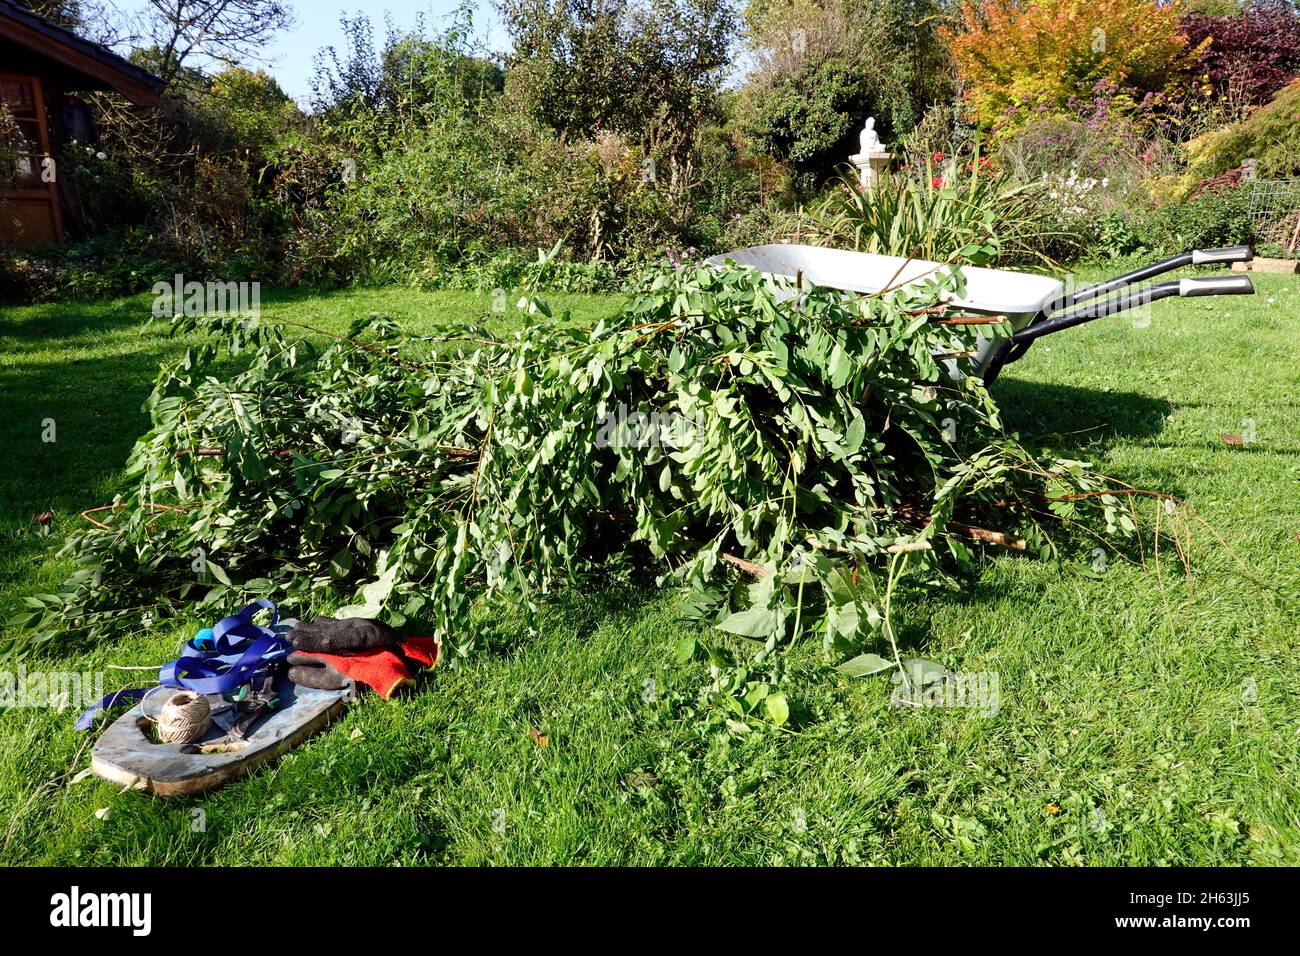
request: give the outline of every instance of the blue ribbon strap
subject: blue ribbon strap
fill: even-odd
[[[238,614],[222,619],[212,630],[205,629],[185,645],[179,658],[162,666],[159,671],[159,685],[184,689],[207,695],[225,694],[264,674],[294,649],[279,625],[278,608],[268,599],[260,599],[244,607]],[[118,691],[107,696],[81,715],[75,726],[78,731],[90,730],[97,714],[119,703],[140,700],[151,688],[138,688]],[[265,627],[253,623],[252,617],[263,608],[272,612],[271,626]]]

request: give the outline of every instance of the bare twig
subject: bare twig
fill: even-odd
[[[107,511],[114,511],[129,507],[134,507],[133,503],[123,503],[101,506],[80,512],[80,516],[102,530],[111,530],[111,526],[90,517],[91,514]],[[185,512],[185,507],[149,502],[139,503],[139,507],[150,508],[156,511],[171,512]]]
[[[761,564],[727,553],[722,553],[721,556],[723,560],[757,577],[763,577],[767,576],[768,572]]]
[[[930,320],[930,324],[950,326],[979,326],[1004,324],[1008,318],[1004,315],[980,316],[976,315],[959,315]]]

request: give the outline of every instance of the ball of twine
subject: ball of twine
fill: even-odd
[[[192,742],[202,737],[211,724],[211,708],[206,696],[183,690],[171,695],[162,706],[157,724],[159,736],[163,741],[184,744]]]

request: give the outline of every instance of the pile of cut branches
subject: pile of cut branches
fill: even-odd
[[[470,324],[414,337],[379,315],[359,322],[343,337],[298,325],[225,317],[174,319],[175,332],[204,328],[209,336],[161,373],[148,404],[153,424],[129,458],[132,486],[64,546],[81,567],[59,594],[38,596],[22,623],[41,641],[72,632],[97,638],[172,613],[222,614],[249,597],[270,597],[303,613],[314,601],[351,595],[347,613],[381,617],[440,636],[455,656],[473,649],[472,604],[499,599],[528,610],[555,588],[600,572],[615,555],[691,592],[687,607],[722,630],[751,640],[767,677],[780,677],[778,649],[799,633],[818,635],[834,660],[892,641],[885,605],[904,562],[916,580],[957,582],[983,544],[1051,553],[1046,527],[1079,505],[1095,505],[1111,525],[1128,514],[1081,462],[1038,458],[1004,432],[996,406],[978,378],[951,379],[941,356],[965,353],[997,326],[966,324],[944,304],[963,293],[960,270],[877,295],[853,297],[817,288],[798,289],[745,268],[694,265],[647,273],[620,314],[588,331],[551,316],[543,300],[526,295],[527,328],[504,338]],[[702,637],[714,662],[715,691],[724,698],[743,700],[752,676]],[[215,373],[226,351],[240,358],[237,372]],[[764,711],[769,720],[785,719],[779,703]]]

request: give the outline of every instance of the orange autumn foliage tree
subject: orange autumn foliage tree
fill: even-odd
[[[1017,117],[1041,106],[1056,112],[1073,98],[1087,96],[1102,80],[1136,97],[1160,92],[1195,60],[1201,49],[1192,50],[1177,26],[1182,4],[1176,0],[960,0],[957,18],[960,26],[942,31],[967,90],[967,101],[981,127],[1018,126]]]

